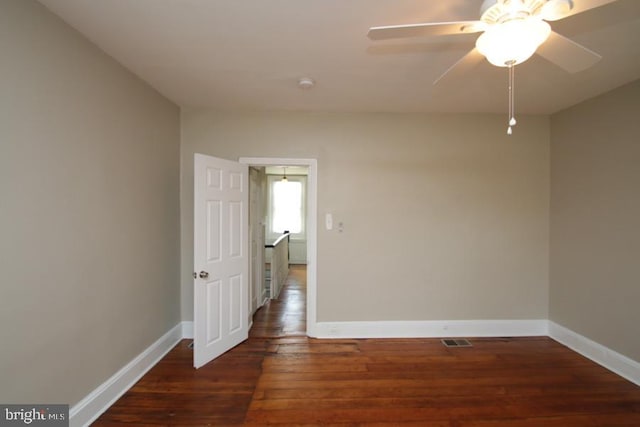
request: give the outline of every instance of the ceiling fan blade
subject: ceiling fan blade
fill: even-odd
[[[476,48],[475,47],[448,69],[439,77],[434,81],[433,86],[444,80],[447,80],[451,78],[462,77],[473,69],[479,63],[485,58]]]
[[[617,1],[618,0],[552,0],[545,5],[549,5],[549,7],[543,7],[543,18],[548,21],[556,21],[574,15]]]
[[[547,41],[538,48],[537,53],[570,73],[576,73],[584,70],[592,66],[602,58],[600,55],[577,43],[553,31],[552,31]]]
[[[373,40],[381,40],[399,38],[406,38],[424,36],[430,36],[451,35],[481,32],[486,28],[486,24],[481,21],[458,21],[454,22],[428,23],[371,27],[368,33],[368,37]]]

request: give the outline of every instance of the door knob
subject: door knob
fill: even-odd
[[[199,276],[199,277],[203,279],[207,279],[209,277],[209,273],[205,271],[200,271]]]

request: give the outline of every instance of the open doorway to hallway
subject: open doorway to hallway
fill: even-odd
[[[306,336],[307,331],[306,318],[306,300],[307,294],[306,277],[307,269],[305,264],[292,264],[285,284],[277,299],[271,299],[254,314],[252,326],[249,333],[249,337],[260,338],[272,338],[292,336]]]
[[[245,157],[239,159],[240,163],[247,164],[251,169],[262,168],[266,176],[266,167],[282,167],[283,176],[277,178],[281,181],[284,176],[284,166],[289,171],[297,167],[306,170],[306,194],[304,199],[305,207],[304,223],[306,235],[306,239],[299,242],[304,246],[300,254],[306,253],[306,266],[302,264],[291,263],[292,269],[291,277],[297,276],[304,280],[304,294],[299,293],[303,304],[298,304],[298,308],[302,310],[293,317],[288,313],[290,318],[307,319],[303,322],[299,321],[297,327],[283,326],[282,333],[289,333],[300,334],[298,328],[302,328],[303,334],[312,337],[316,336],[317,309],[316,305],[317,293],[317,167],[317,159],[265,158],[251,158]],[[257,308],[261,305],[258,297],[262,295],[261,289],[257,289],[255,284],[260,282],[253,282],[252,290],[249,301],[250,307],[250,313],[256,313],[253,307]],[[263,270],[266,261],[252,258],[251,265],[259,266],[254,270]],[[256,250],[258,245],[251,240],[251,251]],[[262,227],[264,239],[268,237],[266,227]],[[262,206],[266,204],[266,194],[263,192]],[[266,225],[266,219],[263,215],[262,224]],[[274,300],[268,299],[261,299],[266,302]],[[270,333],[275,333],[273,327]],[[259,233],[253,233],[254,237]],[[270,310],[274,313],[278,310]]]

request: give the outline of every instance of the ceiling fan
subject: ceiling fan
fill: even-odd
[[[454,68],[459,72],[473,67],[484,57],[492,64],[499,67],[507,67],[509,71],[509,125],[507,133],[512,134],[512,126],[516,125],[513,102],[514,66],[523,62],[536,53],[569,72],[574,73],[587,69],[600,60],[601,56],[585,47],[553,31],[547,21],[555,21],[611,3],[617,0],[484,0],[480,9],[480,20],[412,24],[370,27],[368,37],[373,40],[379,40],[425,36],[436,36],[478,33],[482,33],[476,41],[475,47],[437,79],[433,84],[437,83]]]

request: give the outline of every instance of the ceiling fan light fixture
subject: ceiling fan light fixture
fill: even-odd
[[[368,37],[373,40],[413,37],[442,36],[475,33],[482,33],[476,41],[476,48],[470,51],[450,68],[433,83],[436,84],[455,67],[468,70],[475,66],[482,55],[494,66],[507,68],[508,78],[509,112],[507,134],[511,135],[517,122],[515,118],[515,66],[529,59],[545,41],[550,38],[550,46],[540,51],[540,55],[571,73],[582,71],[593,65],[603,57],[589,49],[553,31],[547,21],[556,21],[606,5],[618,0],[483,0],[480,10],[480,19],[475,21],[431,22],[373,27],[369,29]]]
[[[539,46],[549,37],[551,30],[549,24],[542,20],[534,17],[530,17],[522,19],[515,19],[491,26],[476,40],[476,46],[479,52],[486,57],[489,62],[494,65],[500,67],[506,67],[516,65],[525,61],[531,57]]]

